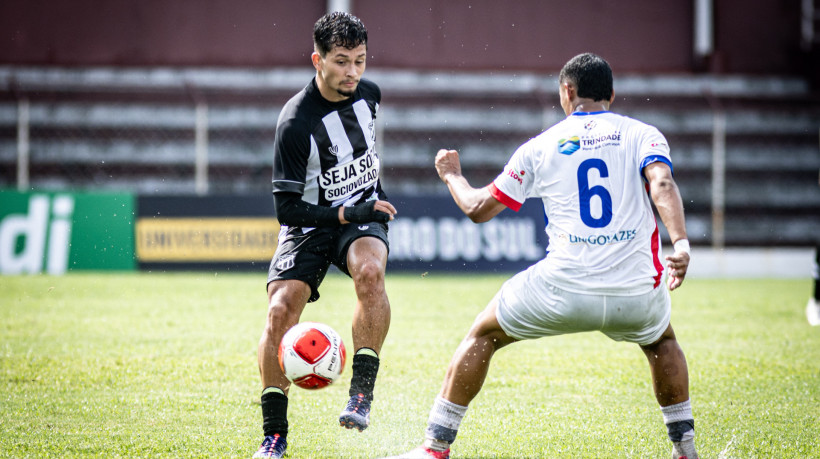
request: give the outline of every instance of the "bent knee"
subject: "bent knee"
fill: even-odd
[[[270,334],[276,334],[283,333],[298,322],[300,315],[288,308],[286,304],[280,303],[270,303],[268,310],[265,331]]]
[[[365,285],[370,287],[383,285],[385,276],[384,268],[381,263],[375,262],[375,260],[362,263],[351,270],[351,276],[358,287],[360,285]]]

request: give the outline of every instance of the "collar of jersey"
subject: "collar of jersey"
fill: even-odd
[[[608,113],[611,111],[598,111],[594,112],[574,112],[569,116],[579,116],[594,115],[606,113]]]

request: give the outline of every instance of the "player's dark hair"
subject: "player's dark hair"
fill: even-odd
[[[578,96],[580,98],[592,99],[594,101],[609,100],[613,91],[613,81],[612,70],[606,60],[592,53],[585,53],[576,56],[566,63],[559,75],[559,83],[569,81],[576,87]]]
[[[323,57],[335,47],[342,47],[348,49],[353,49],[362,44],[367,45],[367,31],[364,25],[357,17],[345,12],[333,12],[322,17],[315,23],[313,35],[314,45],[317,52]]]

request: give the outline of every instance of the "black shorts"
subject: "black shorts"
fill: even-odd
[[[276,280],[300,280],[305,282],[311,287],[311,295],[308,302],[315,302],[319,297],[318,289],[332,263],[349,276],[347,265],[347,252],[352,242],[361,237],[375,237],[383,241],[389,249],[387,224],[374,222],[365,224],[348,224],[337,227],[316,228],[304,234],[301,228],[294,227],[288,228],[286,234],[279,234],[284,239],[279,241],[277,249],[270,264],[267,283]]]

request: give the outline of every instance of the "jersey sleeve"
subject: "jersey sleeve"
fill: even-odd
[[[500,202],[509,208],[517,212],[521,207],[526,199],[530,194],[534,176],[532,172],[531,163],[529,159],[530,148],[529,143],[520,147],[513,155],[505,166],[503,170],[488,187],[491,195]]]
[[[638,159],[641,176],[646,180],[644,173],[644,168],[650,164],[657,162],[662,162],[668,165],[672,169],[672,164],[668,142],[660,131],[656,128],[652,126],[647,126],[640,138],[637,151],[639,155]]]
[[[310,152],[310,135],[305,125],[289,118],[278,125],[274,145],[273,179],[272,183],[273,193],[284,192],[296,193],[302,196],[305,187],[307,163]]]

